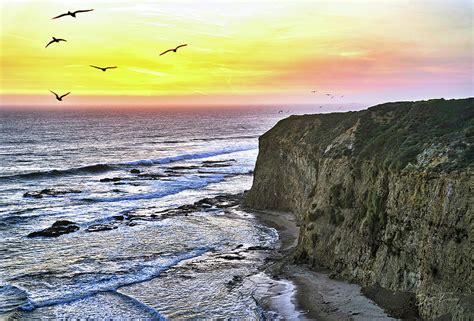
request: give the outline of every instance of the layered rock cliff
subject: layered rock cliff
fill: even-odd
[[[357,112],[294,116],[284,119],[261,137],[253,185],[246,197],[246,204],[252,208],[292,211],[300,222],[300,232],[296,255],[297,260],[332,269],[341,276],[365,285],[375,285],[394,291],[413,292],[422,318],[433,319],[441,316],[456,319],[467,319],[473,315],[473,271],[474,137],[474,98],[458,100],[434,100],[415,102],[388,103]]]

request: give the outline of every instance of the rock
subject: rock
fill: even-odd
[[[39,192],[27,192],[23,194],[23,197],[41,198],[44,196]]]
[[[188,170],[197,169],[200,167],[195,165],[191,165],[189,166],[172,166],[168,168],[173,171],[178,170],[178,171],[181,170]]]
[[[132,169],[130,172],[130,173],[135,174],[140,174],[140,170],[136,169]]]
[[[119,228],[115,225],[111,224],[93,224],[95,225],[91,225],[85,230],[88,232],[93,232],[106,231],[115,229]]]
[[[255,168],[253,186],[245,196],[245,205],[257,209],[293,212],[301,226],[295,258],[300,262],[331,269],[339,277],[358,282],[365,286],[376,284],[385,289],[412,293],[422,318],[433,319],[448,314],[454,319],[474,319],[472,285],[472,231],[474,215],[472,199],[472,187],[474,183],[474,98],[468,99],[389,103],[356,112],[294,116],[284,119],[259,138],[259,154]]]
[[[237,160],[233,159],[229,159],[225,160],[221,160],[209,161],[211,160],[206,161],[202,161],[202,164],[218,164],[231,162],[235,162]]]
[[[214,164],[203,164],[202,167],[211,168],[225,167],[229,167],[233,165],[232,164],[220,163],[216,163]]]
[[[118,177],[115,177],[111,178],[106,178],[100,179],[100,182],[117,182],[122,180],[122,178]]]
[[[271,248],[263,246],[251,246],[246,249],[249,251],[256,251],[267,250],[271,250]]]
[[[41,198],[45,195],[52,196],[62,195],[72,193],[81,193],[81,191],[72,189],[67,190],[47,188],[40,191],[27,192],[23,194],[23,197]]]
[[[34,237],[57,237],[61,235],[71,233],[76,231],[80,229],[76,224],[76,223],[70,221],[64,220],[61,220],[57,221],[50,227],[40,231],[36,231],[29,234],[26,236],[31,238]]]
[[[138,177],[147,179],[151,179],[155,180],[157,179],[161,179],[168,176],[160,173],[146,173],[144,174],[142,173],[138,175]]]
[[[245,259],[245,257],[238,254],[222,254],[224,255],[220,255],[217,257],[223,259],[228,260],[241,260]]]
[[[126,218],[122,215],[116,215],[118,216],[114,216],[112,217],[116,220],[122,221]]]
[[[234,275],[232,279],[228,283],[227,281],[226,286],[229,290],[233,288],[237,285],[242,283],[243,281],[243,277],[239,275]]]

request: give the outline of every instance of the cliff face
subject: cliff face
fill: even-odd
[[[474,147],[474,98],[459,100],[433,100],[421,102],[389,103],[358,112],[297,116],[292,116],[283,120],[259,139],[260,150],[254,174],[253,185],[246,198],[246,204],[252,208],[292,211],[300,223],[300,232],[296,256],[298,260],[330,268],[346,278],[368,285],[377,285],[395,291],[406,291],[414,293],[422,317],[430,319],[445,315],[461,320],[473,314],[473,261]]]

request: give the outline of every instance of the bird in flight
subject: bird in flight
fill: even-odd
[[[176,53],[179,48],[187,46],[187,44],[182,44],[184,45],[180,45],[173,49],[169,49],[161,53],[160,56],[161,56],[169,52],[174,52]]]
[[[67,42],[67,40],[59,38],[52,37],[52,40],[44,47],[46,48],[51,44],[53,43],[58,42],[58,43],[62,41]]]
[[[105,72],[108,69],[113,69],[117,68],[117,66],[103,67],[96,66],[92,65],[89,66],[100,70],[101,70]]]
[[[312,90],[312,93],[316,93],[317,91],[316,90]]]
[[[93,11],[95,9],[89,9],[87,10],[77,10],[73,12],[68,11],[68,12],[57,16],[52,18],[53,19],[61,18],[62,17],[67,16],[71,16],[75,18],[77,13],[81,13]]]
[[[67,93],[61,96],[60,96],[54,92],[50,90],[51,93],[53,93],[58,101],[62,101],[62,99],[66,96],[70,94],[70,92]]]

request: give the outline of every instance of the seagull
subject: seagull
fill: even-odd
[[[104,67],[100,67],[92,65],[89,66],[103,71],[104,72],[108,69],[114,69],[118,67],[116,66]]]
[[[79,10],[72,12],[68,11],[68,12],[57,16],[52,18],[53,19],[55,19],[66,16],[71,16],[75,18],[76,18],[76,14],[79,13],[89,12],[95,10],[93,9],[90,9],[86,10]]]
[[[60,96],[54,92],[50,90],[50,92],[54,94],[55,95],[57,100],[60,101],[62,101],[62,97],[63,98],[71,93],[69,92],[67,93],[61,96]]]
[[[169,49],[161,53],[160,56],[172,51],[173,52],[175,52],[176,53],[179,48],[187,46],[187,44],[182,44],[184,45],[180,45],[173,49]]]
[[[53,43],[58,42],[58,43],[62,41],[67,42],[67,40],[59,38],[52,37],[52,40],[44,47],[46,48],[51,44]]]

